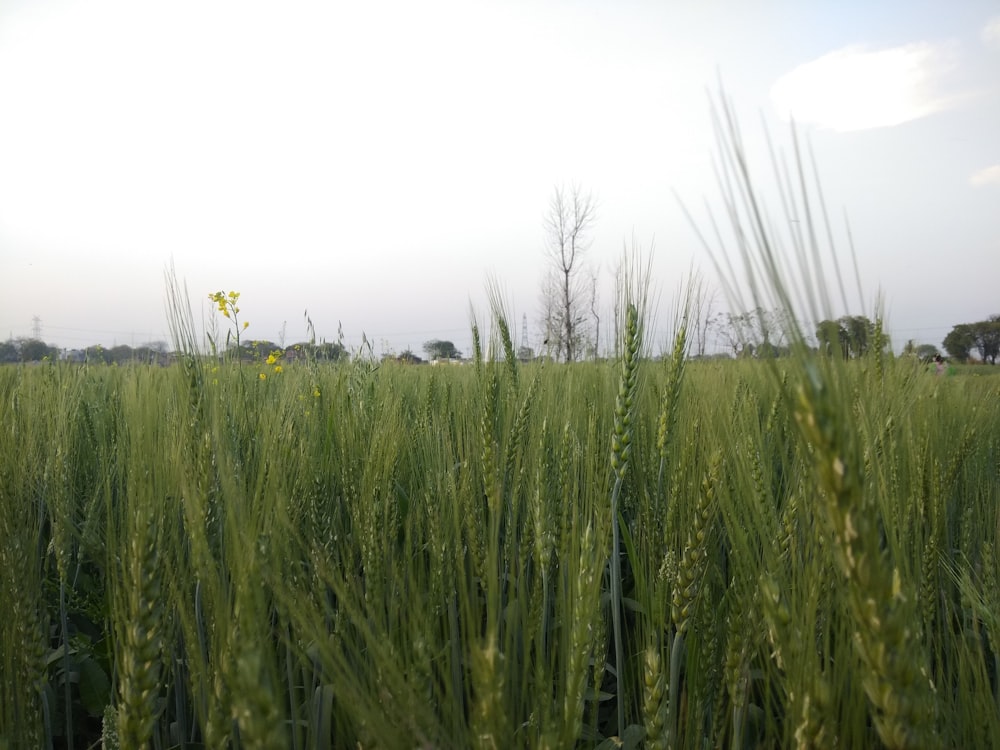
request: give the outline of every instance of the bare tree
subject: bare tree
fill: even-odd
[[[707,287],[699,278],[697,282],[697,288],[692,300],[691,317],[693,321],[694,343],[695,356],[703,357],[707,354],[708,335],[713,319],[713,310],[716,299],[716,289]]]
[[[590,311],[594,322],[593,349],[593,359],[596,361],[600,356],[599,346],[600,336],[600,319],[598,307],[598,275],[596,271],[593,271],[590,276]]]
[[[752,310],[740,313],[719,313],[712,318],[709,324],[716,332],[718,340],[734,357],[763,356],[775,356],[786,348],[786,335],[789,325],[786,313],[779,309],[769,310],[758,307]]]
[[[550,347],[568,362],[576,359],[584,342],[583,337],[587,313],[587,285],[580,280],[581,261],[589,245],[589,233],[596,219],[596,204],[590,193],[584,195],[578,186],[574,186],[568,195],[562,188],[555,188],[544,222],[547,242],[547,252],[552,264],[552,273],[543,283],[543,303],[546,313],[543,319]],[[555,300],[544,299],[555,294]]]
[[[614,277],[615,299],[619,300],[623,299],[626,291],[625,282],[625,260],[627,257],[628,247],[624,246],[622,255],[616,264],[614,270]],[[620,358],[620,352],[619,343],[621,339],[621,321],[620,317],[621,313],[620,305],[613,305],[613,321],[612,340],[614,348],[612,353],[616,361]]]
[[[548,268],[543,279],[540,293],[541,315],[540,320],[543,338],[541,348],[547,357],[558,360],[563,358],[562,345],[563,337],[562,308],[559,301],[560,283],[554,268]]]

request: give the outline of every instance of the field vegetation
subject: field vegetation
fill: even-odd
[[[587,747],[611,737],[649,747],[990,746],[1000,735],[996,677],[999,384],[991,378],[933,376],[913,363],[876,352],[850,363],[837,358],[760,362],[640,361],[641,319],[633,306],[623,363],[526,367],[511,357],[502,317],[495,318],[486,356],[465,369],[301,363],[283,369],[190,359],[174,368],[49,365],[0,370],[4,428],[0,438],[0,599],[8,615],[0,620],[0,737],[7,747],[91,746],[102,734],[130,747],[427,747]]]
[[[672,350],[658,362],[647,356],[645,270],[623,286],[618,362],[564,364],[520,363],[498,294],[488,319],[474,325],[473,363],[465,367],[419,368],[358,357],[341,363],[202,357],[184,295],[175,282],[170,295],[175,344],[185,355],[172,367],[53,363],[0,370],[0,748],[161,748],[522,748],[991,747],[1000,742],[1000,555],[1000,380],[965,374],[939,378],[911,358],[893,358],[881,343],[877,313],[872,346],[854,360],[808,351],[792,317],[787,333],[791,354],[781,359],[694,362],[687,359],[687,304],[680,303]],[[751,211],[745,240],[756,243],[757,307],[791,309],[796,290],[782,286],[769,235]],[[732,198],[748,175],[732,139]],[[238,294],[215,299],[237,327]]]

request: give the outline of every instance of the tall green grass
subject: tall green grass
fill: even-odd
[[[996,689],[998,441],[995,385],[983,378],[936,378],[903,361],[798,361],[765,363],[639,362],[633,391],[617,365],[529,366],[484,357],[480,369],[293,365],[261,382],[252,367],[193,361],[170,369],[50,366],[0,369],[5,424],[0,452],[3,604],[0,736],[10,748],[92,743],[103,732],[125,746],[186,747],[594,747],[610,738],[651,747],[854,746],[984,746],[1000,737]],[[628,410],[628,464],[612,464],[623,407]]]

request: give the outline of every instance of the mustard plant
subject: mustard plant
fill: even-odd
[[[242,357],[241,342],[241,333],[249,327],[249,321],[244,320],[241,324],[239,319],[240,309],[239,304],[240,292],[232,291],[226,293],[219,291],[208,295],[210,300],[217,305],[216,310],[232,323],[231,328],[227,329],[226,340],[226,348],[228,349],[231,341],[235,343],[236,358]],[[215,348],[214,340],[211,345]]]

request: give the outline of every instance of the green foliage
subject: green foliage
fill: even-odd
[[[971,332],[975,347],[979,354],[982,361],[996,364],[996,360],[1000,353],[1000,316],[992,316],[989,320],[977,322],[971,325]]]
[[[338,342],[325,342],[315,345],[300,345],[302,351],[305,351],[307,356],[311,356],[315,360],[323,362],[337,362],[347,359],[349,355],[342,343]]]
[[[972,331],[972,326],[965,324],[958,324],[948,333],[943,342],[943,345],[949,356],[958,361],[963,362],[968,359],[975,344],[975,337]]]
[[[17,342],[18,361],[25,362],[38,362],[44,360],[53,360],[58,358],[59,351],[57,347],[51,346],[42,341],[35,339],[24,339]]]
[[[433,360],[438,359],[461,359],[461,352],[455,347],[454,343],[450,341],[433,339],[428,341],[423,344],[423,348],[429,359]]]
[[[0,342],[0,363],[17,363],[20,359],[19,350],[17,344],[12,340],[9,340]]]
[[[385,361],[394,361],[401,364],[421,364],[425,361],[411,351],[411,350],[407,349],[398,355],[387,354],[384,358]]]
[[[977,352],[981,361],[996,364],[997,357],[1000,356],[1000,315],[994,315],[986,320],[973,323],[956,325],[943,341],[943,345],[951,357],[959,361],[964,361],[968,360],[973,350]]]
[[[922,362],[927,362],[931,361],[941,353],[936,346],[929,344],[922,344],[915,347],[914,352],[915,356]]]
[[[874,344],[876,336],[876,326],[867,316],[844,316],[837,320],[823,320],[817,325],[816,336],[820,348],[820,352],[824,354],[839,354],[846,358],[859,358],[867,354]]]

